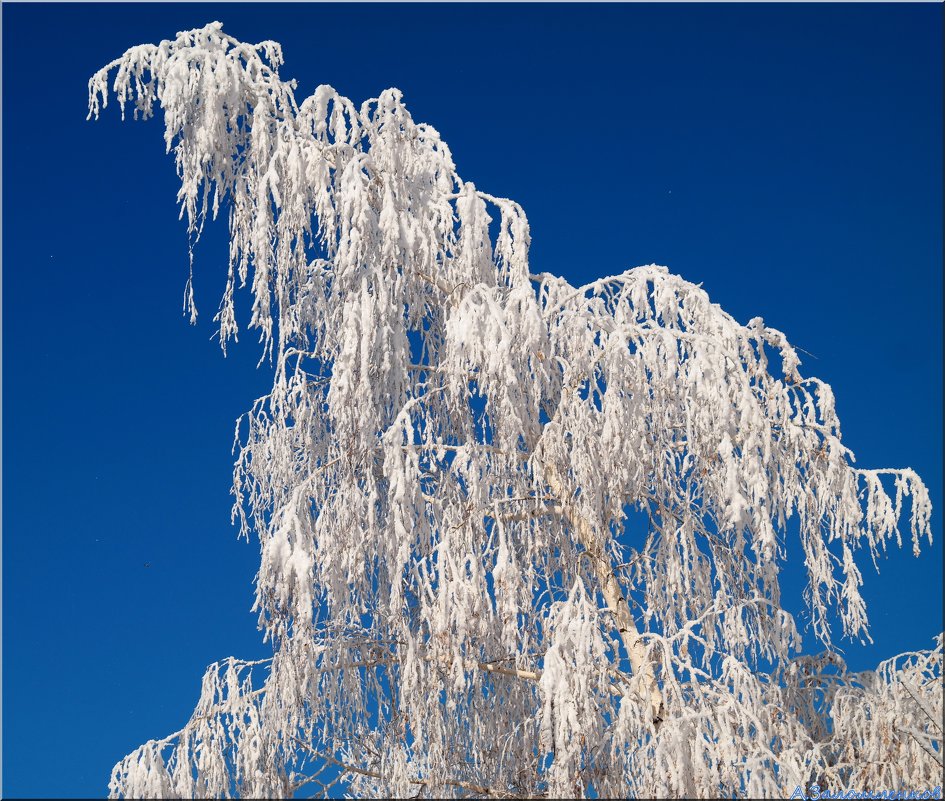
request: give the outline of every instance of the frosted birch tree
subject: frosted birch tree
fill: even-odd
[[[195,713],[179,732],[146,743],[116,764],[109,789],[114,797],[275,797],[343,792],[370,797],[784,796],[813,782],[832,788],[932,787],[942,781],[942,646],[899,656],[866,673],[849,673],[833,644],[838,636],[869,637],[857,555],[874,558],[900,537],[900,518],[915,553],[931,534],[928,490],[912,469],[859,469],[841,437],[830,386],[801,372],[801,360],[784,335],[757,318],[740,325],[700,288],[654,264],[578,286],[529,265],[530,230],[523,208],[459,178],[448,147],[432,126],[414,122],[396,88],[357,105],[325,84],[301,102],[279,72],[282,51],[277,43],[241,44],[214,23],[155,45],[133,47],[89,80],[90,117],[97,117],[111,95],[143,119],[163,109],[166,147],[177,163],[181,215],[195,243],[208,217],[228,216],[230,243],[226,287],[216,318],[223,347],[238,334],[233,296],[247,283],[253,296],[252,319],[274,371],[273,389],[237,422],[234,517],[261,545],[254,609],[274,655],[258,663],[227,658],[207,669]],[[788,554],[803,555],[812,632],[825,649],[821,657],[801,656],[794,618],[782,607],[778,579]],[[185,310],[197,316],[190,283]]]

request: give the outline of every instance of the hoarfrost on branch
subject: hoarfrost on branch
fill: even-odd
[[[800,372],[800,359],[783,334],[757,318],[740,325],[692,284],[653,264],[577,287],[529,267],[529,222],[517,203],[487,194],[457,175],[449,149],[432,126],[414,122],[395,88],[357,106],[327,85],[298,103],[294,83],[279,77],[280,45],[239,43],[214,23],[159,44],[133,47],[90,79],[90,116],[97,116],[111,93],[143,119],[163,108],[166,146],[177,162],[181,214],[195,243],[208,216],[229,215],[229,277],[216,319],[223,347],[238,334],[233,295],[249,282],[254,300],[251,319],[274,366],[274,387],[237,423],[234,516],[262,545],[255,608],[275,654],[260,664],[226,659],[208,669],[194,716],[180,732],[141,746],[115,766],[109,792],[124,797],[270,797],[344,789],[362,796],[781,796],[796,786],[933,786],[942,773],[942,639],[933,650],[900,656],[868,674],[850,674],[832,646],[831,619],[850,637],[869,637],[856,551],[885,551],[907,507],[913,550],[931,533],[929,493],[913,470],[858,470],[841,438],[830,386]],[[800,656],[794,618],[780,606],[779,570],[798,546],[803,553],[812,630],[828,650],[819,658]],[[193,319],[197,311],[189,281],[184,304]]]

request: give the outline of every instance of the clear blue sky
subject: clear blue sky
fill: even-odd
[[[488,192],[517,199],[531,217],[533,266],[581,282],[653,261],[704,285],[712,298],[743,322],[758,314],[812,354],[803,367],[834,385],[846,441],[863,467],[914,466],[933,490],[935,546],[916,561],[908,550],[891,552],[878,575],[863,563],[875,647],[847,646],[850,664],[861,670],[905,649],[927,647],[942,628],[942,5],[580,5],[3,5],[3,792],[4,796],[104,796],[111,765],[141,742],[179,729],[193,708],[205,664],[224,656],[265,656],[250,610],[258,546],[239,541],[229,524],[231,452],[234,419],[268,388],[268,372],[255,369],[260,347],[247,337],[225,359],[209,336],[225,276],[225,222],[211,227],[197,252],[196,287],[201,319],[194,329],[179,315],[187,269],[186,237],[175,206],[176,180],[159,121],[121,124],[112,105],[99,123],[85,122],[87,81],[92,72],[134,44],[154,42],[216,19],[241,40],[279,40],[302,95],[327,82],[358,102],[392,85],[401,88],[416,119],[432,123],[450,144],[461,174]]]

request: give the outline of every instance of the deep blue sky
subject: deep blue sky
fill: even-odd
[[[845,440],[864,467],[913,466],[933,490],[935,545],[916,561],[908,550],[891,552],[878,575],[862,560],[876,646],[846,648],[857,670],[907,649],[928,647],[942,627],[942,44],[942,5],[606,5],[15,5],[3,4],[3,792],[4,796],[103,796],[112,764],[144,740],[177,730],[190,715],[205,664],[222,657],[265,655],[250,609],[258,546],[237,540],[228,520],[233,422],[269,384],[268,372],[255,369],[260,347],[248,337],[224,359],[209,334],[225,275],[225,222],[212,226],[197,252],[196,285],[200,322],[192,329],[179,314],[187,271],[186,236],[175,206],[176,180],[159,121],[121,124],[112,105],[99,123],[85,122],[88,77],[128,47],[221,19],[227,32],[247,41],[274,39],[285,46],[284,76],[299,79],[301,97],[326,82],[358,102],[393,85],[402,89],[415,118],[435,125],[450,145],[461,174],[483,190],[519,200],[531,218],[533,266],[580,282],[654,261],[698,283],[740,321],[759,315],[812,354],[802,368],[834,385]]]

